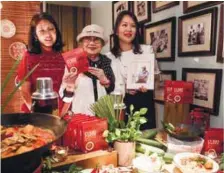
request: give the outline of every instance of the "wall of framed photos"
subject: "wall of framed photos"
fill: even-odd
[[[217,58],[217,54],[220,44],[218,44],[221,36],[224,37],[220,33],[220,13],[222,4],[220,2],[218,3],[209,4],[209,2],[202,5],[192,4],[187,4],[188,1],[165,5],[166,8],[162,8],[164,4],[152,4],[156,2],[156,1],[151,4],[150,10],[151,9],[150,20],[142,25],[146,28],[152,29],[158,26],[160,21],[172,21],[170,20],[165,20],[174,17],[176,22],[175,27],[175,37],[171,37],[175,40],[175,49],[174,56],[176,57],[166,61],[162,60],[159,60],[159,63],[161,70],[168,71],[176,71],[176,80],[183,80],[183,69],[185,68],[184,74],[186,73],[186,69],[192,68],[193,69],[205,69],[201,72],[205,72],[209,77],[210,73],[209,69],[223,69],[223,64]],[[92,22],[102,26],[105,30],[105,32],[108,36],[113,33],[112,28],[112,20],[113,16],[112,9],[115,2],[107,1],[108,2],[102,1],[95,1],[91,3],[91,11]],[[205,33],[209,31],[199,21],[197,25],[192,25],[192,28],[188,28],[186,29],[186,25],[192,20],[205,21],[206,23],[208,18],[212,18],[212,22],[206,24],[206,26],[211,25],[210,29],[212,30],[210,37],[208,39],[207,36],[209,34],[205,34],[198,39],[200,42],[195,41],[188,37],[187,38],[179,39],[183,37],[178,29],[181,28],[187,30],[184,32],[191,32],[194,28],[195,30],[199,27],[203,28]],[[222,79],[221,87],[215,88],[221,90],[218,94],[220,95],[219,108],[218,114],[211,116],[211,127],[224,127],[224,95],[223,91],[224,85],[224,76],[222,70]],[[163,119],[164,111],[164,105],[160,103],[156,103],[158,122]],[[200,44],[207,39],[211,40],[210,44],[207,45],[207,47],[199,47],[202,45]],[[105,53],[109,51],[109,43],[104,47],[103,52]],[[191,44],[195,46],[191,53],[188,52]],[[158,123],[158,127],[161,127],[160,123]],[[180,45],[183,47],[180,50]],[[167,28],[169,25],[167,22]],[[180,39],[182,41],[180,44]]]

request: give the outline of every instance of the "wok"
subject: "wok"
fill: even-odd
[[[179,124],[175,127],[177,127],[181,129],[185,129],[183,128],[187,129],[187,133],[177,133],[179,134],[170,131],[168,130],[164,127],[165,130],[170,136],[180,140],[187,141],[192,141],[196,139],[201,135],[202,135],[203,131],[202,130],[199,126],[188,124]]]
[[[58,117],[49,114],[37,113],[14,113],[12,114],[2,114],[1,117],[1,125],[5,126],[20,125],[24,125],[31,124],[40,127],[52,130],[54,133],[56,137],[55,141],[61,137],[65,131],[67,126],[67,122],[64,120]],[[18,155],[1,159],[1,169],[2,173],[32,173],[34,169],[40,165],[42,155],[46,152],[54,141],[51,143],[49,143],[41,147],[28,152],[23,153]]]

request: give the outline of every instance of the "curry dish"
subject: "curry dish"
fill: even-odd
[[[4,158],[13,156],[30,151],[43,146],[55,140],[56,138],[53,132],[54,131],[48,130],[50,129],[45,129],[28,124],[29,125],[19,126],[15,126],[7,127],[1,126],[1,158]]]

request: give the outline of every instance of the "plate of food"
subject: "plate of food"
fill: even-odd
[[[180,153],[175,155],[174,160],[174,164],[184,173],[215,173],[219,170],[219,166],[217,162],[216,162],[212,159],[203,155],[195,153],[191,153],[185,152],[187,153]]]

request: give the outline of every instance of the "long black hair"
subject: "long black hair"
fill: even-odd
[[[116,33],[117,33],[118,28],[124,16],[128,15],[129,16],[132,18],[135,24],[136,28],[136,34],[134,40],[132,41],[133,47],[133,53],[136,54],[141,54],[142,52],[140,44],[140,36],[138,22],[136,17],[132,12],[126,11],[122,11],[117,17],[115,24],[113,37],[112,37],[114,45],[111,50],[112,54],[116,57],[120,57],[121,55],[121,50],[119,42],[119,39]]]
[[[28,40],[28,51],[31,53],[40,54],[42,53],[40,43],[38,39],[37,41],[36,31],[36,27],[38,23],[42,20],[46,20],[53,24],[56,30],[56,41],[53,46],[53,50],[56,52],[61,52],[63,47],[62,37],[57,24],[53,17],[47,13],[44,12],[44,13],[37,14],[33,16],[31,22],[30,21],[30,26]]]

